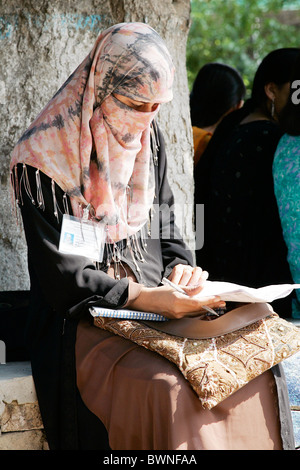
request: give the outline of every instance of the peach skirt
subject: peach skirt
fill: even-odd
[[[108,433],[111,450],[275,450],[282,449],[279,418],[277,392],[272,372],[268,371],[255,379],[211,410],[203,409],[197,396],[175,365],[159,355],[143,348],[127,340],[95,327],[87,321],[81,321],[78,327],[76,345],[77,384],[82,398],[87,407],[104,423]]]

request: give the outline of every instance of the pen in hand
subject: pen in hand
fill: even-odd
[[[163,285],[168,285],[170,286],[177,291],[185,295],[188,295],[185,291],[176,284],[175,284],[166,278],[164,277],[161,282],[162,282]]]

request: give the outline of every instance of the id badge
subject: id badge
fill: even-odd
[[[103,224],[96,224],[91,221],[79,219],[71,215],[64,214],[62,224],[59,247],[59,252],[67,254],[78,255],[91,259],[95,261],[101,262],[103,258],[104,244],[105,232]]]

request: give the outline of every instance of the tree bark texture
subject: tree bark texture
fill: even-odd
[[[1,130],[0,157],[1,190],[0,205],[1,222],[0,229],[0,291],[13,290],[25,290],[29,288],[29,281],[27,272],[26,245],[21,222],[17,225],[12,206],[12,193],[10,188],[9,165],[11,152],[18,139],[48,101],[90,51],[100,31],[116,23],[137,21],[149,24],[164,38],[173,58],[176,69],[173,101],[162,106],[159,115],[159,124],[165,136],[169,165],[169,180],[175,195],[175,211],[185,239],[193,246],[193,233],[192,222],[193,180],[192,137],[189,113],[188,90],[186,71],[186,43],[190,22],[190,0],[21,0],[0,0],[0,92]]]

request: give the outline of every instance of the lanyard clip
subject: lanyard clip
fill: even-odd
[[[90,209],[91,205],[90,204],[90,202],[83,211],[83,214],[82,221],[85,222],[88,220]]]

